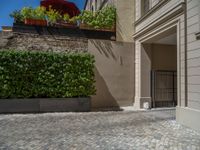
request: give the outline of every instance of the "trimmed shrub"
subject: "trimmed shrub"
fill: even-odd
[[[94,57],[87,53],[75,53],[71,54],[57,53],[37,52],[17,51],[1,51],[0,54],[0,98],[56,98],[79,97],[87,97],[91,95],[95,94],[94,77]]]

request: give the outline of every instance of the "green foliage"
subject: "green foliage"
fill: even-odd
[[[32,16],[34,19],[38,19],[45,20],[46,14],[46,8],[44,7],[39,6],[40,7],[36,7],[38,8],[34,9],[32,13],[33,13]]]
[[[0,54],[0,98],[51,98],[74,97],[86,97],[95,94],[94,79],[94,58],[92,55],[85,53],[62,54],[56,53],[36,52],[14,51],[10,51],[1,51]]]
[[[39,7],[41,6],[38,7],[34,9],[30,7],[26,7],[22,8],[21,12],[20,13],[23,17],[25,19],[40,19],[44,20],[46,15],[46,8],[44,7]]]
[[[54,9],[53,10],[50,6],[49,8],[49,11],[47,11],[47,15],[48,21],[51,23],[49,24],[53,24],[57,22],[57,21],[62,19],[62,17],[59,12]]]
[[[63,15],[63,19],[65,22],[69,22],[70,18],[69,14],[65,14]]]
[[[79,17],[80,20],[84,23],[90,26],[98,29],[99,28],[112,28],[116,22],[116,8],[113,6],[107,6],[102,9],[96,12],[87,11],[83,11]]]
[[[75,16],[69,19],[69,23],[71,23],[76,24],[78,19],[77,16]]]
[[[14,11],[10,14],[11,19],[12,18],[14,18],[15,22],[23,22],[24,19],[20,11],[16,10]]]
[[[83,10],[79,16],[79,18],[81,22],[91,26],[92,24],[92,22],[95,18],[95,16],[92,11],[90,11],[84,10],[84,12]]]
[[[33,18],[33,16],[34,12],[33,14],[34,10],[32,7],[24,7],[23,9],[22,7],[21,14],[22,15],[24,19],[28,19]]]

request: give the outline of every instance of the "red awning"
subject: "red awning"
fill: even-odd
[[[71,16],[70,17],[76,16],[80,14],[80,10],[78,8],[73,2],[69,2],[65,0],[43,0],[40,5],[46,7],[48,11],[49,6],[52,6],[52,9],[54,9],[61,13],[62,15],[67,13]]]

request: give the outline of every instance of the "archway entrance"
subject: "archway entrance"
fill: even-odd
[[[175,26],[170,29],[153,36],[147,40],[141,42],[140,45],[140,85],[140,93],[141,97],[139,101],[140,101],[140,108],[144,108],[147,102],[151,108],[165,107],[175,107],[177,104],[177,30]]]

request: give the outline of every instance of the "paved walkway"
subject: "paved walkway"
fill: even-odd
[[[194,131],[186,127],[180,125],[175,122],[175,110],[168,110],[166,111],[140,112],[103,112],[81,113],[63,113],[41,114],[13,115],[0,115],[0,149],[3,150],[67,150],[128,150],[171,150],[200,150],[200,133]]]

